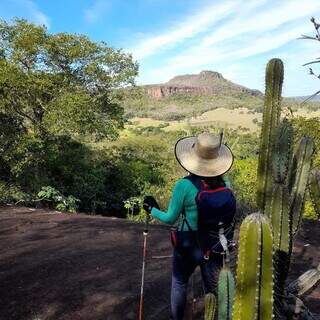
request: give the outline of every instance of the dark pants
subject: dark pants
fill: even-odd
[[[219,270],[222,266],[223,262],[222,255],[218,253],[212,255],[208,261],[204,261],[202,251],[199,247],[194,235],[189,232],[180,232],[179,237],[178,245],[174,248],[173,259],[172,284],[171,291],[171,312],[173,320],[183,320],[186,302],[188,281],[197,266],[200,266],[202,278],[205,290],[206,293],[211,292],[216,295],[217,279]]]

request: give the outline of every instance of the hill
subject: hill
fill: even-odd
[[[202,125],[226,126],[234,128],[243,128],[246,130],[256,131],[262,116],[263,104],[263,99],[264,95],[260,91],[248,88],[232,82],[224,78],[222,74],[214,71],[203,71],[198,74],[193,74],[179,75],[164,83],[139,86],[125,90],[125,98],[123,101],[123,105],[127,119],[132,119],[136,125],[149,126],[163,126],[167,123],[173,124],[169,129],[181,129],[185,124],[195,126]],[[284,110],[287,115],[292,113],[296,116],[319,117],[320,111],[320,103],[316,98],[308,103],[301,104],[305,97],[283,97]],[[152,123],[153,120],[162,121],[161,123]]]
[[[198,74],[184,75],[178,75],[165,83],[140,86],[125,91],[126,96],[123,102],[125,113],[128,119],[139,117],[140,118],[150,118],[167,121],[176,120],[183,120],[202,115],[203,113],[220,108],[230,109],[247,108],[254,112],[261,111],[263,104],[263,95],[260,91],[251,89],[245,87],[234,83],[224,78],[222,74],[214,71],[203,71]]]
[[[301,96],[291,97],[294,99],[300,102],[302,102],[308,99],[308,101],[316,102],[320,102],[320,96],[318,95],[314,96],[311,98],[312,95],[308,96]]]
[[[237,95],[242,94],[252,96],[262,96],[261,91],[249,89],[245,87],[234,83],[224,78],[220,73],[213,71],[203,71],[198,74],[178,75],[167,82],[162,84],[148,85],[143,87],[148,95],[154,98],[161,98],[178,94],[199,95]]]

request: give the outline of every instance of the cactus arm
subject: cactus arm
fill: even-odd
[[[270,226],[266,223],[262,223],[261,228],[261,244],[263,248],[261,252],[261,268],[260,272],[261,276],[260,283],[260,294],[259,319],[272,319],[273,315],[273,264],[272,253],[273,241],[272,234]]]
[[[306,187],[308,182],[309,174],[312,162],[312,157],[314,150],[314,144],[312,139],[308,137],[303,137],[300,141],[299,145],[294,155],[288,185],[291,198],[290,213],[292,217],[292,230],[293,234],[297,232],[302,218],[304,203]]]
[[[236,290],[233,313],[233,320],[271,320],[273,311],[273,285],[272,272],[273,268],[272,263],[272,247],[273,243],[271,227],[266,217],[260,213],[255,213],[248,216],[243,222],[240,229],[240,242],[238,258],[237,273],[237,283]]]
[[[289,123],[287,119],[284,119],[280,124],[277,130],[276,134],[276,138],[274,143],[273,158],[272,160],[274,181],[278,183],[285,183],[289,168],[292,155],[293,133],[293,126]]]
[[[258,207],[262,210],[264,210],[265,205],[271,191],[272,185],[272,150],[274,137],[276,128],[279,122],[281,107],[280,105],[281,101],[281,95],[283,80],[283,62],[279,59],[273,59],[268,62],[266,70],[266,82],[265,99],[263,116],[263,120],[260,143],[260,149],[257,174],[258,178],[257,183],[257,201]]]
[[[232,307],[234,296],[234,292],[235,288],[234,279],[230,269],[226,268],[224,268],[220,271],[219,275],[218,286],[218,319],[221,320],[231,320],[232,314]]]
[[[214,320],[216,305],[216,299],[214,294],[212,293],[207,293],[205,296],[205,315],[204,319],[207,320]]]
[[[314,207],[316,213],[320,218],[320,170],[315,170],[311,172],[311,173],[309,181],[309,185],[310,197]]]
[[[270,206],[266,207],[266,215],[270,218],[272,226],[273,232],[274,250],[280,250],[284,252],[289,253],[290,248],[291,244],[291,220],[289,214],[289,194],[288,189],[285,185],[276,183],[274,186],[270,202]]]

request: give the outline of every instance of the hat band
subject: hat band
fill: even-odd
[[[219,155],[219,149],[221,148],[217,147],[213,148],[201,146],[199,143],[196,143],[194,147],[195,147],[195,151],[197,155],[201,158],[206,159],[214,159],[218,157]]]

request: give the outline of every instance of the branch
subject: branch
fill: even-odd
[[[320,93],[320,90],[318,91],[306,99],[301,103],[301,105],[311,100]]]
[[[320,63],[320,60],[314,60],[314,61],[303,64],[303,66],[306,66],[311,64]],[[318,57],[317,59],[319,59]]]
[[[300,35],[302,36],[297,39],[304,39],[313,40],[320,41],[320,39],[316,37],[313,37],[305,35]]]

